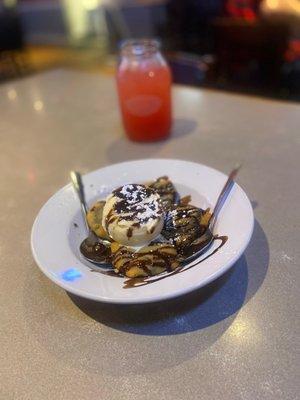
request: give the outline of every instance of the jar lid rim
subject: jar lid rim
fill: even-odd
[[[130,50],[132,54],[136,56],[143,55],[148,52],[151,51],[156,51],[160,49],[161,43],[159,39],[151,38],[143,38],[139,39],[125,39],[121,41],[120,46],[120,50],[123,51],[128,51]]]

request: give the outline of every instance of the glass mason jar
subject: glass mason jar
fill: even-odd
[[[151,141],[163,139],[169,136],[171,127],[171,74],[170,69],[159,50],[160,45],[157,40],[147,39],[140,40],[125,40],[121,46],[121,55],[117,72],[117,83],[120,106],[125,130],[130,139],[138,141]]]

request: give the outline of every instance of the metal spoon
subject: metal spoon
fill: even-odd
[[[87,216],[88,208],[85,200],[84,189],[80,173],[71,170],[70,175],[71,181],[74,189],[77,194],[80,201],[82,212],[84,219],[88,236],[82,242],[80,246],[80,251],[84,258],[93,263],[100,266],[106,267],[111,265],[104,261],[104,258],[102,254],[105,250],[105,245],[96,235],[90,228],[87,221]]]
[[[183,263],[186,264],[198,257],[202,254],[207,251],[207,250],[211,245],[215,237],[214,230],[219,213],[227,198],[231,190],[234,185],[234,180],[241,166],[242,165],[237,165],[230,173],[226,182],[219,196],[215,205],[214,210],[210,219],[209,224],[204,234],[200,237],[198,242],[199,246],[201,245],[200,250],[194,253],[190,256],[184,259]]]

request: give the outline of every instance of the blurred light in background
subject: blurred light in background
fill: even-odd
[[[87,33],[89,28],[88,23],[88,19],[87,10],[83,3],[83,1],[79,0],[62,0],[64,16],[65,16],[68,28],[69,35],[71,40],[79,40],[85,37]]]
[[[61,0],[62,7],[62,11],[66,24],[70,43],[74,45],[87,46],[87,45],[100,48],[106,45],[108,34],[104,14],[104,10],[101,4],[100,0]]]
[[[267,0],[267,7],[269,7],[271,9],[276,9],[278,6],[279,1],[277,0]]]
[[[8,99],[12,101],[16,99],[17,97],[17,93],[15,89],[9,89],[7,93],[7,95]]]
[[[44,103],[40,100],[38,100],[34,102],[33,105],[34,110],[38,112],[43,110],[44,108]]]
[[[86,8],[88,10],[92,10],[96,9],[99,5],[100,1],[98,0],[83,0],[83,4],[84,8]]]
[[[4,6],[8,8],[12,8],[16,6],[17,4],[17,0],[4,0],[2,1]]]

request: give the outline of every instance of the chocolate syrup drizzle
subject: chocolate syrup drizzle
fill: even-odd
[[[137,219],[139,220],[132,226],[139,227],[142,223],[146,223],[149,219],[158,218],[163,214],[163,210],[160,208],[156,209],[156,206],[153,204],[147,204],[148,209],[151,211],[150,214],[143,217],[138,218],[138,216],[146,212],[146,205],[142,205],[141,202],[152,195],[157,193],[152,189],[143,185],[135,184],[126,185],[126,190],[124,193],[124,186],[116,189],[111,193],[119,199],[114,206],[110,211],[107,216],[105,222],[105,227],[107,231],[109,226],[109,225],[113,223],[116,219],[132,221],[131,220]],[[127,235],[129,239],[132,235],[132,230],[128,230]]]
[[[174,271],[165,273],[160,275],[156,277],[150,276],[142,277],[130,278],[124,281],[124,285],[123,288],[126,289],[138,287],[148,285],[159,281],[169,277],[186,271],[200,264],[215,254],[224,246],[228,239],[228,236],[221,236],[215,235],[213,241],[220,240],[221,242],[218,247],[209,254],[200,260],[189,265],[185,266],[183,261]],[[106,271],[102,270],[97,270],[91,269],[92,272],[96,272],[113,277],[123,278],[125,277],[117,273],[113,270]]]
[[[169,277],[186,271],[198,265],[209,258],[222,248],[228,239],[228,237],[226,236],[216,236],[215,235],[214,240],[220,240],[221,242],[219,246],[211,253],[202,259],[186,267],[182,264],[173,271],[169,273],[159,276],[155,278],[149,276],[145,277],[140,277],[127,279],[124,283],[123,289],[124,288],[125,289],[143,286],[154,283]]]

